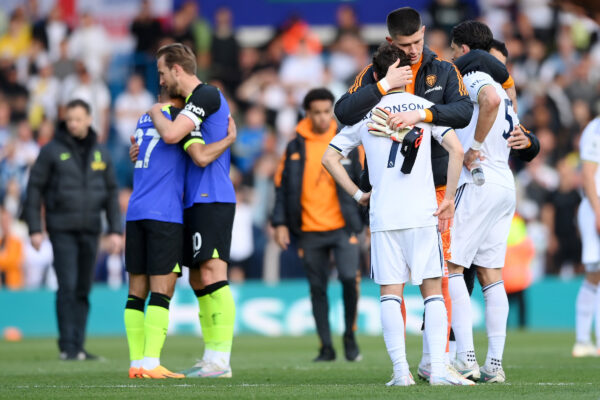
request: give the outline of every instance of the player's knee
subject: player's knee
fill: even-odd
[[[211,259],[201,264],[200,269],[200,277],[202,282],[202,286],[206,287],[217,282],[227,280],[227,264],[225,261],[218,259]]]
[[[502,270],[499,268],[489,269],[491,268],[483,268],[479,267],[477,270],[478,279],[482,287],[484,287],[502,280]]]
[[[402,298],[403,294],[403,292],[404,284],[393,284],[391,285],[381,285],[380,288],[380,294],[381,296],[388,295],[394,295]]]
[[[434,278],[430,279],[424,279],[420,287],[421,293],[423,298],[436,295],[442,295],[441,278]]]
[[[464,269],[463,267],[455,264],[448,261],[447,264],[449,274],[462,274]]]

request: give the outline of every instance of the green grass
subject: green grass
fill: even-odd
[[[472,400],[518,398],[543,399],[600,399],[600,359],[573,359],[570,355],[573,335],[569,333],[531,333],[509,332],[504,362],[508,383],[503,385],[479,385],[475,387],[430,387],[422,382],[411,388],[389,387],[384,386],[391,374],[391,365],[381,337],[360,337],[359,342],[364,358],[360,363],[349,363],[341,359],[341,340],[337,337],[338,361],[330,363],[313,363],[309,361],[316,355],[317,337],[280,338],[240,337],[235,339],[232,363],[234,375],[232,379],[139,380],[127,379],[128,355],[125,338],[90,338],[87,345],[89,351],[104,357],[105,361],[87,362],[58,362],[55,340],[46,339],[28,339],[16,343],[0,342],[0,399],[44,398],[78,399],[85,398],[136,398],[170,400],[182,398],[223,399],[256,398],[343,399],[410,398],[443,400],[448,399],[467,399],[472,396]],[[199,354],[200,340],[192,337],[178,336],[167,338],[162,360],[164,365],[173,370],[180,370],[191,366]],[[409,361],[414,376],[421,350],[420,337],[408,336]],[[479,360],[483,361],[487,349],[485,336],[480,334],[475,337]]]

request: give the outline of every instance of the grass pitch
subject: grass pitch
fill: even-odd
[[[90,338],[86,348],[91,352],[105,357],[104,361],[72,362],[59,362],[55,339],[26,339],[17,343],[0,342],[0,399],[41,398],[45,399],[122,398],[136,398],[169,400],[182,398],[225,399],[350,399],[410,398],[427,399],[500,399],[520,398],[539,399],[600,399],[600,358],[573,359],[570,354],[573,338],[572,333],[537,333],[509,332],[504,361],[508,384],[484,384],[473,387],[431,387],[421,381],[415,386],[408,388],[384,386],[391,374],[391,365],[381,337],[360,337],[359,342],[364,359],[357,364],[344,361],[340,337],[335,339],[339,360],[329,363],[316,363],[310,362],[317,352],[317,336],[290,338],[240,337],[235,339],[232,362],[233,379],[131,380],[127,378],[128,352],[125,338]],[[192,337],[176,336],[167,338],[162,359],[163,365],[175,371],[191,366],[199,354],[200,339]],[[421,350],[421,337],[407,336],[409,364],[415,377]],[[488,343],[484,334],[477,334],[476,347],[480,364],[484,361]]]

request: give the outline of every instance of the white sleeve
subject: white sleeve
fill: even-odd
[[[600,163],[600,120],[596,119],[591,122],[584,130],[581,137],[580,142],[580,156],[581,160],[593,162]]]
[[[468,74],[462,79],[465,84],[470,98],[473,103],[478,103],[478,96],[480,92],[484,87],[489,85],[493,85],[493,79],[487,74],[479,72],[473,72],[475,73]]]
[[[432,138],[436,140],[441,145],[445,135],[449,132],[453,130],[454,129],[446,126],[442,126],[432,125]]]
[[[355,148],[361,144],[360,132],[360,128],[363,123],[359,123],[352,126],[347,126],[342,129],[331,141],[329,145],[332,148],[337,151],[345,157]]]

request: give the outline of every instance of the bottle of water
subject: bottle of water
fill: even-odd
[[[478,186],[482,186],[485,182],[485,178],[481,164],[479,159],[474,159],[476,160],[472,162],[470,171],[472,176],[473,182]]]

